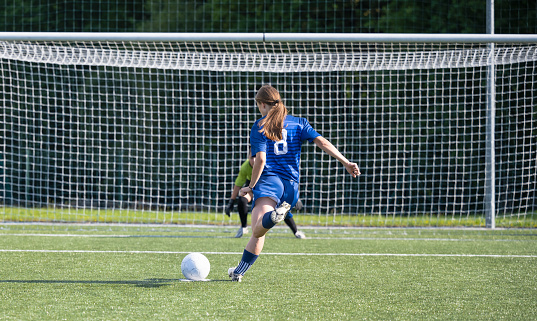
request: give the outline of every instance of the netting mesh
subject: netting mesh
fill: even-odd
[[[85,43],[61,43],[37,44],[29,42],[5,42],[0,42],[0,57],[29,62],[71,65],[109,66],[165,69],[251,72],[316,72],[347,71],[392,70],[450,68],[460,68],[484,66],[491,64],[510,64],[520,62],[533,61],[537,59],[537,47],[533,45],[522,45],[496,48],[493,54],[485,44],[461,44],[457,45],[433,44],[377,44],[343,43],[206,43],[187,42],[171,44],[167,43],[115,43],[111,42]]]
[[[0,49],[2,155],[2,199],[4,220],[108,221],[117,222],[178,222],[194,210],[189,222],[226,221],[221,213],[229,197],[240,164],[246,159],[250,127],[259,116],[253,99],[258,87],[267,82],[277,87],[292,115],[306,117],[315,129],[334,144],[348,158],[358,163],[363,174],[358,180],[349,178],[341,165],[310,144],[303,146],[300,191],[304,207],[299,223],[361,225],[443,225],[434,217],[464,225],[484,225],[487,104],[487,66],[493,61],[496,65],[496,214],[510,222],[524,219],[535,212],[537,175],[536,45],[499,44],[492,54],[484,44],[462,44],[222,43],[54,43],[2,42]],[[201,213],[215,213],[213,218]]]

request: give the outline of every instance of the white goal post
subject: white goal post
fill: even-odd
[[[537,35],[372,34],[92,33],[0,33],[0,84],[2,88],[0,118],[0,221],[41,221],[147,223],[203,223],[232,224],[223,213],[241,163],[246,159],[250,126],[259,116],[252,99],[260,85],[270,83],[279,89],[291,114],[304,117],[350,159],[358,163],[363,174],[357,180],[348,177],[341,166],[308,143],[303,147],[300,192],[304,207],[295,218],[299,224],[365,226],[490,226],[525,226],[537,216]]]

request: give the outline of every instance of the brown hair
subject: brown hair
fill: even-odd
[[[266,104],[270,106],[267,116],[259,123],[262,128],[258,131],[263,134],[268,138],[274,141],[282,140],[282,133],[284,120],[288,113],[287,109],[284,105],[278,91],[270,85],[263,85],[258,91],[255,98],[256,101]]]

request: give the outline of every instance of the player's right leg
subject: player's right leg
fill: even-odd
[[[294,199],[288,200],[285,198],[281,198],[285,196],[286,182],[278,176],[274,174],[267,174],[263,173],[257,183],[253,191],[254,197],[255,207],[258,207],[257,200],[263,198],[267,198],[273,200],[278,207],[266,211],[260,218],[256,225],[253,225],[253,231],[258,237],[264,234],[278,223],[284,220],[291,207]]]
[[[281,203],[269,216],[268,213],[264,215],[263,220],[263,227],[267,229],[272,228],[276,224],[289,217],[291,218],[293,216],[289,212],[293,206],[298,200],[298,182],[294,181],[295,180],[280,179],[280,183],[281,193],[280,199]]]
[[[263,227],[267,228],[271,228],[272,227],[276,224],[284,220],[287,214],[290,210],[291,206],[288,202],[284,202],[281,204],[273,211],[272,211],[269,216],[267,212],[263,218]],[[268,220],[270,217],[270,221]]]

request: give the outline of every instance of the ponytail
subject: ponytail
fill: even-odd
[[[268,138],[274,141],[282,140],[282,133],[284,121],[288,113],[287,109],[282,102],[279,92],[273,87],[269,85],[264,85],[259,90],[256,96],[256,101],[266,104],[270,106],[268,113],[264,119],[260,123],[261,129],[258,131],[263,134]]]
[[[259,123],[262,127],[259,131],[263,134],[268,138],[273,141],[278,141],[283,139],[282,133],[284,121],[288,113],[286,108],[281,101],[274,105],[269,111],[266,117]]]

